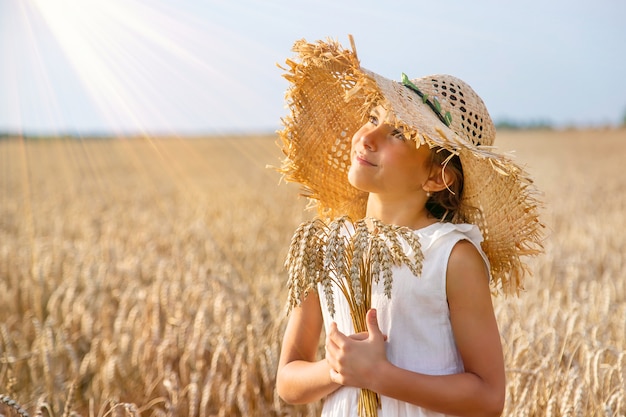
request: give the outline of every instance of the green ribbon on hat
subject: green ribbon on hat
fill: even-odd
[[[427,104],[435,113],[438,117],[446,126],[450,127],[452,121],[452,117],[449,111],[444,114],[441,113],[442,111],[441,105],[436,97],[434,97],[432,103],[429,99],[429,96],[421,91],[408,77],[405,73],[402,73],[402,84],[412,90],[416,93],[421,97],[423,103]]]

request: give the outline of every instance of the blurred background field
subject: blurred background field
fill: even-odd
[[[283,328],[286,277],[282,264],[292,234],[299,223],[311,216],[295,185],[280,183],[280,175],[266,166],[281,164],[275,135],[237,137],[78,139],[27,140],[13,137],[0,142],[0,414],[11,415],[23,410],[33,415],[243,416],[314,416],[320,404],[296,407],[283,404],[274,393],[274,378]],[[499,132],[498,149],[513,150],[545,194],[546,254],[530,261],[534,275],[519,298],[495,298],[494,303],[504,346],[507,375],[506,416],[626,416],[626,232],[626,128],[586,130],[527,130]]]

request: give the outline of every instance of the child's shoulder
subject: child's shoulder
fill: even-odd
[[[419,236],[423,249],[427,249],[435,244],[443,241],[468,240],[476,246],[480,247],[480,245],[483,240],[482,234],[478,226],[472,224],[464,223],[438,222],[424,228],[416,230],[415,232]]]
[[[452,255],[453,249],[461,242],[468,242],[472,244],[461,251],[457,251],[456,255],[463,257],[466,252],[470,251],[474,248],[473,252],[479,254],[488,270],[489,270],[489,261],[481,245],[484,239],[478,226],[472,224],[462,223],[439,222],[422,229],[416,231],[420,239],[422,252],[427,256],[434,257],[442,260],[448,258]],[[465,243],[461,245],[467,246]]]

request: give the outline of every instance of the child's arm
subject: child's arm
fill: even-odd
[[[412,403],[425,408],[444,413],[462,416],[500,416],[504,405],[505,391],[504,364],[500,337],[492,306],[486,267],[479,253],[470,242],[461,241],[454,247],[448,264],[447,281],[447,293],[454,336],[463,361],[465,373],[437,376],[416,373],[395,367],[385,358],[384,337],[378,328],[375,311],[369,311],[367,319],[369,335],[364,341],[362,335],[345,336],[332,326],[327,339],[327,358],[333,369],[331,376],[332,380],[341,384],[366,388],[386,396]]]
[[[316,293],[311,292],[303,301],[300,307],[296,307],[291,311],[284,335],[278,368],[276,385],[279,396],[288,403],[295,404],[309,403],[321,399],[341,386],[331,381],[329,373],[330,369],[326,359],[316,361],[317,354],[323,322],[319,299]]]

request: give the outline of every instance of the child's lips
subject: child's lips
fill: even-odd
[[[372,162],[371,162],[363,156],[361,155],[356,155],[356,160],[359,164],[369,166],[376,167],[374,166],[378,166]]]

